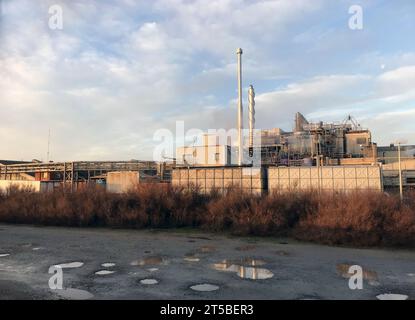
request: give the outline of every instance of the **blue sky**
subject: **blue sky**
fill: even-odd
[[[236,48],[243,47],[243,85],[246,91],[249,84],[253,84],[256,92],[256,123],[259,128],[279,127],[290,131],[295,111],[300,111],[311,120],[342,121],[350,113],[364,126],[372,130],[374,141],[383,146],[398,139],[415,144],[415,0],[384,1],[282,0],[270,1],[218,0],[94,1],[84,0],[62,1],[0,0],[0,158],[19,159],[46,159],[48,129],[51,128],[51,158],[55,160],[111,160],[150,159],[155,145],[153,134],[160,128],[174,129],[177,120],[184,120],[187,129],[232,128],[236,122]],[[48,26],[50,5],[59,4],[63,10],[63,30],[51,30]],[[363,10],[363,30],[351,30],[348,26],[350,5],[361,5]]]

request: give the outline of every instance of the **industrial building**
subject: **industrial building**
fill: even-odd
[[[138,173],[136,182],[163,182],[170,181],[172,164],[170,163],[159,163],[151,161],[102,161],[90,162],[86,161],[70,162],[61,162],[39,163],[38,161],[28,162],[18,162],[14,161],[0,160],[0,189],[4,189],[12,185],[26,187],[30,187],[37,191],[50,191],[56,188],[65,188],[69,190],[77,190],[91,184],[95,184],[106,185],[108,174],[116,172],[124,172],[127,174],[131,172]],[[110,179],[110,183],[117,179]],[[113,189],[118,189],[114,185]]]
[[[396,162],[393,145],[388,151],[383,146],[379,151],[369,129],[363,128],[350,114],[342,122],[310,122],[299,112],[295,113],[293,131],[285,131],[280,128],[263,129],[255,130],[255,94],[252,84],[248,90],[248,135],[243,129],[242,80],[242,49],[237,49],[238,99],[237,127],[238,133],[238,142],[233,144],[225,137],[210,135],[203,135],[202,144],[177,148],[176,153],[177,166],[173,169],[172,180],[173,185],[199,189],[203,192],[208,192],[213,189],[223,190],[229,187],[238,187],[253,193],[272,192],[278,190],[290,191],[294,190],[315,189],[329,191],[346,191],[360,189],[383,190],[384,186],[394,188],[400,184],[399,173],[395,167],[388,168],[386,164]],[[415,162],[414,167],[403,172],[406,186],[415,185]],[[415,153],[415,148],[408,147],[404,151],[412,158]],[[258,171],[253,172],[255,167]]]
[[[178,147],[172,163],[158,163],[153,161],[83,162],[59,162],[41,163],[35,160],[31,162],[13,161],[0,161],[0,190],[15,184],[24,187],[31,187],[38,191],[48,191],[63,187],[74,191],[88,184],[106,185],[109,192],[124,192],[138,183],[170,182],[174,185],[188,188],[195,187],[206,193],[214,189],[224,190],[228,187],[238,187],[250,192],[260,194],[267,191],[315,188],[332,191],[362,189],[381,190],[398,186],[401,180],[406,187],[415,186],[415,146],[401,146],[401,166],[397,167],[398,150],[397,146],[379,147],[373,142],[370,130],[363,127],[350,115],[340,122],[312,122],[299,112],[295,113],[292,131],[285,131],[281,128],[255,129],[255,91],[251,84],[248,90],[248,130],[243,129],[242,80],[242,49],[237,49],[238,89],[237,143],[227,136],[220,136],[225,132],[203,135],[200,144],[196,145]]]
[[[350,115],[342,123],[327,123],[321,122],[311,123],[298,111],[295,115],[293,131],[285,131],[280,128],[264,129],[253,131],[253,137],[243,137],[243,164],[250,164],[249,145],[252,144],[253,153],[259,156],[261,165],[293,166],[316,165],[318,158],[321,165],[369,165],[377,162],[377,146],[372,141],[371,132],[367,129],[363,129]],[[202,144],[177,148],[176,152],[177,164],[183,166],[217,166],[236,165],[238,148],[229,144],[220,144],[220,141],[230,141],[229,137],[223,137],[207,134],[202,136]]]
[[[356,164],[372,164],[376,162],[376,144],[372,142],[370,130],[361,128],[359,124],[350,116],[341,123],[327,123],[321,122],[311,123],[298,111],[295,115],[293,132],[286,132],[279,128],[267,130],[261,130],[261,163],[269,165],[288,165],[286,166],[316,165],[318,160],[323,165]],[[360,160],[344,160],[347,159],[356,159]]]

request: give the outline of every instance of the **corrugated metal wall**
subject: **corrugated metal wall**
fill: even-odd
[[[319,190],[332,191],[364,189],[383,190],[381,171],[379,166],[331,166],[329,167],[319,167],[268,167],[268,191],[299,190],[314,189]]]

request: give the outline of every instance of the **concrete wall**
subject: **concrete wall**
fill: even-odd
[[[197,187],[202,192],[209,192],[214,189],[216,189],[222,192],[229,187],[241,188],[245,191],[260,195],[266,188],[265,181],[265,168],[252,168],[250,167],[242,168],[222,167],[220,168],[179,168],[173,169],[172,176],[172,185],[186,188],[193,187]]]
[[[268,192],[279,191],[302,190],[312,189],[330,191],[343,191],[361,189],[383,190],[381,171],[379,166],[328,166],[320,168],[312,167],[268,167]]]
[[[139,184],[140,180],[139,172],[135,171],[129,171],[125,172],[108,172],[107,175],[106,186],[106,190],[110,192],[119,193],[125,192],[127,191],[136,185]]]
[[[40,181],[36,181],[12,180],[0,180],[0,191],[4,191],[8,188],[12,186],[15,186],[19,188],[30,188],[34,190],[32,191],[39,192],[41,191],[41,183]]]
[[[0,191],[5,191],[11,186],[15,186],[22,189],[23,188],[29,188],[33,190],[35,192],[51,192],[57,189],[62,187],[62,183],[60,182],[47,182],[41,181],[9,180],[0,180]]]

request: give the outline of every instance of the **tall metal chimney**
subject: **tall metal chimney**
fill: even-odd
[[[238,165],[240,166],[242,165],[243,155],[243,137],[242,133],[243,125],[243,117],[242,94],[242,66],[241,62],[242,58],[242,54],[243,52],[241,48],[238,48],[236,52],[237,56],[237,66],[238,88]]]
[[[255,93],[254,89],[252,85],[250,85],[248,90],[249,112],[248,116],[249,120],[249,157],[253,157],[253,143],[254,137],[255,117]]]

